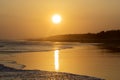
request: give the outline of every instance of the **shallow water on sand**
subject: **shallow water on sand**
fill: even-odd
[[[0,63],[9,66],[16,68],[31,69],[45,70],[49,71],[53,71],[68,72],[82,75],[86,75],[98,77],[103,78],[109,80],[119,80],[120,78],[119,73],[120,75],[120,52],[116,52],[110,49],[105,48],[101,48],[101,46],[97,46],[97,44],[79,43],[68,43],[70,44],[62,43],[57,43],[57,45],[52,43],[52,46],[48,45],[49,50],[37,51],[35,52],[31,51],[27,52],[20,52],[12,53],[6,52],[8,53],[2,52],[0,52]],[[41,50],[43,49],[37,45],[38,47],[36,48],[41,48]],[[42,46],[44,46],[43,44]],[[21,49],[20,47],[19,49]],[[25,64],[25,68],[24,66]]]

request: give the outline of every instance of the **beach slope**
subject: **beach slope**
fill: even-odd
[[[5,65],[0,64],[0,80],[105,80],[103,79],[97,78],[88,76],[80,75],[73,74],[69,73],[59,72],[43,71],[39,70],[20,70],[4,66]]]

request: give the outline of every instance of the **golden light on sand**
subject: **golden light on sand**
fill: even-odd
[[[55,63],[54,61],[55,69],[57,72],[59,69],[59,50],[55,50],[54,53],[54,57]]]
[[[57,14],[56,14],[52,16],[52,22],[55,24],[57,24],[61,22],[61,16]]]

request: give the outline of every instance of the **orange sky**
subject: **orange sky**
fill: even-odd
[[[0,39],[20,39],[33,38],[37,38],[54,35],[63,34],[83,33],[92,32],[97,32],[102,30],[119,29],[120,29],[120,0],[0,0]],[[57,13],[61,15],[62,17],[62,22],[59,24],[53,24],[51,20],[52,15]]]

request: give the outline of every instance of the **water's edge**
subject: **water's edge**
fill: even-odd
[[[24,70],[16,69],[4,66],[5,65],[0,64],[0,80],[7,80],[5,79],[9,80],[13,79],[14,80],[19,80],[17,79],[21,80],[26,79],[24,80],[33,79],[37,80],[35,79],[44,80],[74,80],[72,79],[79,80],[105,80],[103,79],[102,79],[94,77],[87,76],[74,74],[61,72],[52,72],[48,71],[34,70]]]

